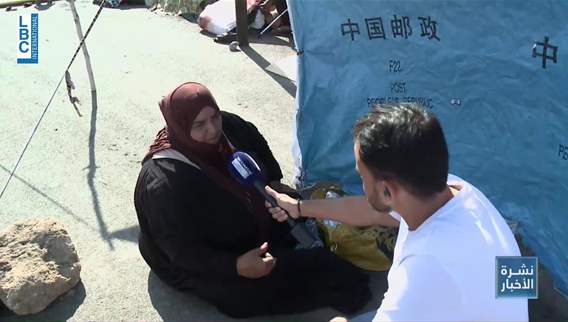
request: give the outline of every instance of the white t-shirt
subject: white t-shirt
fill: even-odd
[[[413,231],[409,231],[407,223],[396,212],[391,215],[401,221],[394,253],[393,263],[388,275],[388,289],[373,321],[528,321],[528,306],[527,299],[519,298],[496,298],[495,263],[495,256],[519,256],[520,252],[512,232],[498,211],[482,193],[470,184],[454,176],[450,176],[448,183],[460,191],[451,200]]]

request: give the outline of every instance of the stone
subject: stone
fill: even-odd
[[[28,220],[15,223],[4,231],[0,232],[0,299],[8,309],[19,315],[33,314],[43,310],[61,295],[73,288],[79,282],[81,268],[75,248],[68,234],[63,225],[54,220],[48,219],[44,220]]]

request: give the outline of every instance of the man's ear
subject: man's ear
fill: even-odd
[[[398,190],[396,184],[389,180],[385,180],[383,186],[383,188],[382,193],[385,199],[391,199],[397,191]]]

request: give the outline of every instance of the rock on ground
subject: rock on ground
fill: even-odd
[[[16,223],[0,234],[0,300],[11,310],[17,314],[22,315],[37,313],[43,310],[57,298],[75,286],[79,281],[81,268],[75,248],[66,230],[59,222],[49,220],[28,220]]]

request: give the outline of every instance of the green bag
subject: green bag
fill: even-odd
[[[398,230],[397,228],[383,227],[371,227],[361,228],[329,220],[317,220],[317,224],[323,235],[324,243],[329,249],[340,257],[350,262],[354,265],[362,269],[372,271],[385,271],[389,269],[392,263],[392,258]],[[324,188],[320,188],[314,191],[311,195],[311,199],[324,199],[330,191],[336,195],[341,196],[345,194],[338,186],[331,186]]]

